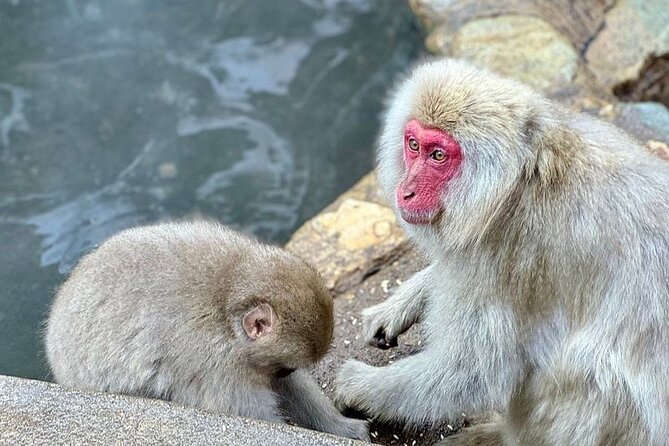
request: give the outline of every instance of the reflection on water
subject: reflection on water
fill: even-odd
[[[0,255],[0,373],[47,378],[38,332],[53,291],[80,256],[114,232],[131,225],[168,218],[207,215],[265,239],[283,243],[296,227],[372,167],[372,153],[382,95],[392,79],[406,67],[421,44],[405,2],[381,0],[218,0],[155,2],[136,0],[13,0],[0,3]]]

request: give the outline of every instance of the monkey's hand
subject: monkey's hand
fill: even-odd
[[[345,437],[367,441],[369,440],[368,427],[366,421],[346,417],[336,410],[332,403],[322,392],[315,379],[305,369],[298,369],[287,377],[274,379],[272,383],[272,388],[280,397],[280,405],[283,413],[291,420],[300,426]]]
[[[416,322],[421,319],[427,295],[425,284],[433,270],[431,265],[414,275],[398,288],[392,296],[384,302],[368,308],[362,311],[365,340],[371,345],[382,349],[386,349],[397,346],[397,337],[408,329]]]
[[[330,433],[344,437],[365,441],[369,441],[369,430],[367,421],[353,418],[348,418],[343,416],[336,428],[330,431]]]
[[[371,408],[369,402],[371,396],[367,391],[368,386],[365,383],[373,374],[374,367],[359,361],[353,360],[348,360],[342,366],[335,380],[335,384],[334,403],[338,410],[343,411],[347,409],[353,409],[365,413],[369,413]]]
[[[404,324],[405,320],[397,315],[396,308],[391,305],[387,301],[368,308],[362,311],[364,332],[364,337],[368,344],[385,350],[397,346],[397,337],[410,327]]]

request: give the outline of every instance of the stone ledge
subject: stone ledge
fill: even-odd
[[[363,445],[364,443],[287,425],[215,414],[189,407],[181,406],[162,401],[95,392],[89,392],[67,389],[55,384],[0,375],[0,445],[47,445],[70,444],[101,445],[217,445],[319,445],[326,446]]]

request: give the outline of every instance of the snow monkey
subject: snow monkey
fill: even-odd
[[[367,339],[374,345],[387,347],[414,322],[421,321],[426,345],[421,352],[380,368],[349,359],[338,372],[335,401],[339,407],[357,408],[373,418],[419,424],[452,418],[463,412],[503,411],[503,422],[482,424],[447,439],[449,445],[669,445],[669,164],[651,155],[621,130],[591,117],[566,110],[523,85],[456,60],[440,60],[418,66],[392,95],[378,147],[378,179],[405,230],[430,260],[430,265],[405,282],[390,299],[363,311]]]
[[[181,222],[134,228],[118,233],[82,259],[58,292],[47,322],[45,343],[48,360],[56,381],[65,386],[165,399],[218,412],[280,422],[286,417],[300,426],[358,439],[368,439],[366,422],[343,417],[304,368],[320,359],[328,350],[333,334],[333,300],[315,269],[294,255],[280,248],[262,244],[216,223],[206,222]]]

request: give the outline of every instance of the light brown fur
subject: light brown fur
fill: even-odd
[[[368,438],[364,422],[345,418],[336,411],[304,368],[319,360],[329,348],[333,331],[333,300],[315,269],[294,255],[282,249],[262,244],[213,222],[182,222],[134,228],[117,234],[81,260],[57,294],[47,323],[45,341],[48,360],[56,382],[68,386],[165,399],[209,410],[281,422],[286,416],[302,426],[356,438]],[[250,320],[252,330],[256,325],[261,331],[256,339],[248,335],[242,322],[249,315],[266,319]],[[299,369],[285,378],[277,378],[273,374],[286,369]]]
[[[388,301],[363,311],[370,341],[381,328],[389,339],[398,336],[415,321],[422,321],[427,345],[422,352],[379,369],[353,360],[345,363],[338,377],[337,404],[356,407],[379,419],[421,423],[451,418],[463,411],[470,413],[493,409],[507,412],[506,422],[481,424],[449,440],[448,444],[563,445],[664,445],[669,437],[669,271],[665,260],[669,257],[669,200],[669,167],[620,130],[591,117],[566,110],[523,85],[460,61],[446,60],[422,64],[394,91],[378,150],[378,178],[390,202],[395,203],[395,189],[404,177],[403,130],[412,118],[450,133],[460,144],[464,156],[460,171],[441,193],[442,213],[431,225],[411,225],[398,218],[409,235],[431,260],[431,265],[404,283]]]

